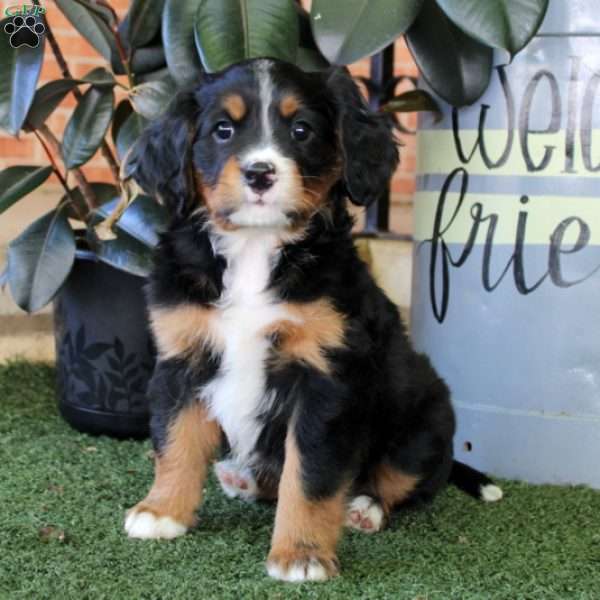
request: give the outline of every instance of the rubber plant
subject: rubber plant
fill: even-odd
[[[51,301],[69,275],[79,245],[86,245],[101,261],[144,277],[150,268],[151,252],[167,216],[153,199],[133,193],[119,177],[121,161],[148,121],[159,115],[177,89],[194,83],[202,71],[214,72],[245,58],[268,56],[293,62],[308,70],[326,69],[331,65],[346,65],[371,55],[404,36],[424,79],[435,92],[457,107],[474,102],[486,89],[491,75],[493,47],[507,51],[509,58],[523,48],[539,28],[549,0],[349,0],[345,1],[313,0],[309,13],[293,0],[132,0],[126,15],[121,19],[107,0],[58,0],[45,10],[60,10],[76,30],[107,62],[80,78],[74,78],[37,0],[31,14],[46,27],[36,47],[13,44],[5,28],[14,17],[6,17],[0,24],[0,127],[14,135],[34,135],[46,154],[49,165],[11,166],[0,173],[0,213],[24,198],[54,174],[64,190],[54,209],[35,221],[9,245],[7,266],[3,274],[18,305],[33,312]],[[421,90],[413,90],[390,100],[382,109],[390,111],[432,110],[436,107],[431,97]],[[112,183],[88,181],[81,168],[99,149],[114,175]],[[77,105],[63,131],[51,131],[46,121],[68,94],[74,95]],[[61,70],[62,77],[38,86],[44,52],[52,52]]]

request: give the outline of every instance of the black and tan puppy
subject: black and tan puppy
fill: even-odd
[[[194,90],[178,95],[166,115],[149,127],[129,157],[127,170],[148,193],[158,196],[170,210],[172,221],[158,248],[148,294],[150,315],[159,357],[151,385],[153,442],[157,453],[155,481],[147,497],[128,512],[125,528],[131,538],[173,538],[193,527],[207,471],[215,452],[225,438],[231,453],[216,469],[227,494],[278,499],[275,526],[267,567],[271,576],[286,580],[322,580],[337,573],[336,546],[343,524],[367,531],[378,530],[393,507],[412,501],[429,499],[446,484],[453,471],[474,494],[495,500],[501,493],[489,480],[452,461],[454,418],[447,388],[425,357],[413,352],[395,307],[374,282],[354,248],[346,198],[363,205],[375,200],[386,186],[397,163],[397,152],[388,118],[369,112],[351,78],[343,70],[307,74],[289,64],[267,59],[244,62],[216,75],[206,75]]]

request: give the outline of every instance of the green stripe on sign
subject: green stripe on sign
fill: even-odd
[[[415,197],[415,239],[421,241],[432,237],[437,210],[440,215],[440,230],[446,243],[465,243],[472,231],[480,205],[482,211],[479,215],[479,220],[486,219],[479,225],[475,243],[484,244],[489,227],[490,217],[495,215],[496,227],[493,239],[493,244],[514,244],[520,212],[526,216],[526,226],[524,240],[526,244],[548,244],[551,236],[558,225],[566,219],[577,217],[589,230],[589,244],[600,245],[600,199],[586,197],[544,196],[525,197],[525,202],[517,195],[471,193],[467,192],[460,207],[458,207],[459,194],[454,192],[446,194],[443,204],[440,204],[441,192],[416,192]],[[580,233],[580,225],[574,221],[566,228],[563,240],[564,245],[574,244]],[[457,190],[459,181],[452,187]]]

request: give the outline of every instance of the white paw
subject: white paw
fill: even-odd
[[[503,492],[501,488],[493,484],[489,484],[480,486],[480,493],[481,499],[487,502],[496,502],[502,499],[503,495]]]
[[[132,538],[147,539],[171,539],[185,534],[187,530],[186,526],[176,521],[169,516],[157,517],[151,513],[143,511],[139,512],[132,509],[126,516],[125,525],[125,530],[128,536]]]
[[[381,530],[384,522],[384,512],[382,507],[377,501],[370,497],[365,495],[361,495],[352,499],[348,505],[346,513],[346,526],[353,528],[366,533],[373,533]]]
[[[232,459],[228,459],[216,463],[214,467],[216,475],[225,494],[231,498],[239,498],[250,501],[257,498],[259,491],[256,481],[250,469],[241,465],[236,461]]]
[[[295,561],[286,566],[274,561],[267,562],[267,571],[269,576],[275,579],[288,582],[319,581],[326,581],[332,575],[336,574],[337,568],[332,565],[329,572],[323,563],[315,557],[312,557]]]

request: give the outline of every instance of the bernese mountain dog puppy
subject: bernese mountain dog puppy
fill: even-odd
[[[394,507],[432,498],[452,476],[475,495],[494,500],[501,491],[481,474],[453,461],[452,441],[456,423],[447,388],[426,357],[413,351],[396,308],[376,284],[357,254],[351,233],[353,223],[346,206],[347,199],[365,205],[380,197],[397,165],[398,155],[389,117],[369,111],[351,77],[342,69],[307,74],[291,64],[258,58],[233,66],[218,74],[206,74],[194,89],[179,93],[164,116],[149,126],[128,156],[125,171],[147,192],[162,200],[172,219],[158,246],[148,290],[149,317],[159,356],[150,386],[152,439],[156,453],[155,481],[146,498],[127,512],[125,530],[133,538],[175,538],[194,526],[207,471],[216,451],[226,442],[228,456],[215,467],[225,494],[246,498],[278,499],[268,569],[270,576],[287,581],[324,580],[338,572],[336,545],[344,525],[366,532],[379,531]]]

